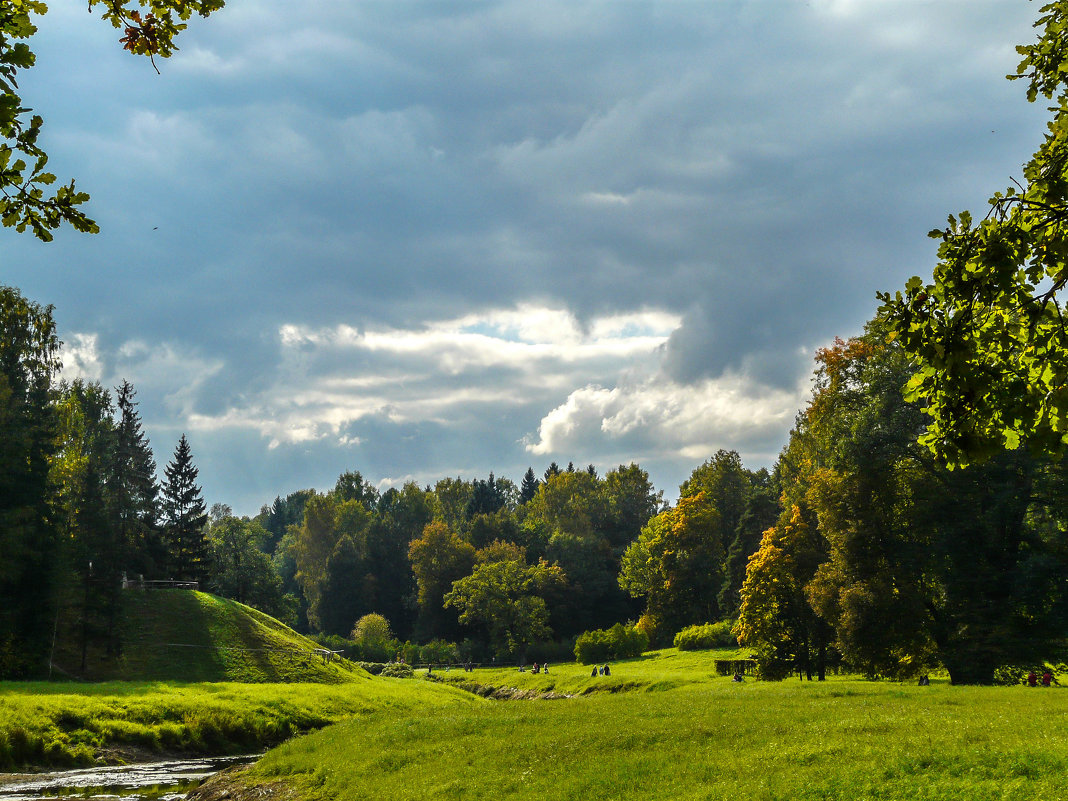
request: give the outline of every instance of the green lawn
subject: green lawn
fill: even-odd
[[[592,799],[897,799],[1040,800],[1064,798],[1068,784],[1067,694],[1058,689],[953,687],[938,681],[928,688],[837,676],[825,683],[732,681],[711,674],[711,655],[665,651],[641,660],[614,664],[613,677],[592,679],[580,665],[555,666],[548,677],[510,671],[475,671],[475,681],[573,692],[578,697],[553,701],[508,701],[412,710],[408,713],[375,712],[292,741],[268,753],[248,774],[249,782],[287,781],[307,800],[348,798],[433,799],[487,798]]]

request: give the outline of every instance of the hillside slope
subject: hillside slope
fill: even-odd
[[[86,672],[79,671],[81,659],[74,630],[57,645],[54,662],[59,673],[99,681],[111,680],[216,682],[221,681],[252,682],[301,682],[340,683],[362,676],[363,672],[344,662],[325,663],[314,651],[317,644],[271,617],[245,605],[197,591],[172,589],[143,592],[134,590],[123,593],[122,653],[111,657],[97,649],[90,650]]]

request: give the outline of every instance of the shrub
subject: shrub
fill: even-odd
[[[674,638],[674,646],[683,651],[706,650],[718,648],[735,648],[739,645],[731,630],[734,622],[727,620],[716,623],[690,626],[677,633]]]
[[[589,631],[579,635],[576,641],[574,651],[576,659],[584,664],[593,663],[638,656],[648,647],[648,636],[633,625],[617,623],[610,629]]]
[[[386,677],[405,678],[411,678],[415,675],[413,669],[410,664],[402,663],[389,663],[384,666],[379,675]]]

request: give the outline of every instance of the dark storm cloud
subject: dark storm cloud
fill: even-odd
[[[83,373],[113,383],[128,376],[138,387],[146,419],[166,440],[191,427],[203,435],[203,473],[217,495],[269,498],[360,463],[372,479],[524,466],[533,457],[606,463],[633,458],[655,463],[672,484],[720,444],[766,464],[773,458],[804,395],[814,347],[858,331],[875,309],[874,293],[930,270],[934,249],[924,235],[950,212],[977,206],[1009,180],[1040,139],[1043,110],[1025,104],[1021,87],[1001,78],[1016,65],[1013,45],[1029,39],[1033,6],[1016,2],[656,2],[302,3],[299,15],[279,0],[248,0],[192,26],[160,77],[119,51],[113,30],[68,6],[51,11],[34,41],[40,63],[22,81],[27,100],[45,115],[50,166],[91,191],[100,236],[61,235],[50,247],[7,235],[2,280],[57,308],[58,321]],[[578,334],[544,351],[507,349],[508,332],[494,331],[490,343],[461,336],[465,314],[482,320],[521,308],[569,313]],[[648,344],[616,352],[587,328],[610,315],[644,310],[671,316]],[[344,326],[358,333],[410,336],[401,350],[331,340]],[[522,340],[534,347],[552,342],[553,323]],[[286,325],[305,338],[285,342]],[[731,404],[761,411],[748,418]]]

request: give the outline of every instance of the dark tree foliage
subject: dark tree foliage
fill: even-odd
[[[177,580],[205,580],[207,576],[208,546],[205,525],[207,521],[206,509],[200,487],[197,483],[198,470],[193,463],[191,451],[188,441],[183,433],[180,439],[171,462],[165,469],[165,480],[162,489],[163,531],[167,551],[169,576]]]
[[[408,556],[409,544],[420,536],[433,517],[432,492],[419,488],[415,483],[406,483],[401,489],[391,488],[383,494],[375,517],[368,532],[368,571],[367,596],[369,600],[369,612],[378,612],[390,621],[397,636],[406,639],[412,635],[416,617],[416,582]]]
[[[314,492],[311,488],[290,493],[284,500],[278,495],[271,506],[263,508],[258,518],[268,533],[263,546],[267,553],[275,553],[279,543],[288,530],[290,526],[299,526],[303,519],[305,506]]]
[[[818,614],[835,629],[837,648],[852,665],[874,675],[904,677],[941,663],[955,683],[992,683],[999,668],[1062,660],[1068,620],[1068,596],[1064,584],[1068,563],[1063,534],[1066,525],[1062,460],[1035,459],[1020,449],[1000,453],[984,463],[951,472],[916,442],[930,420],[918,406],[904,399],[899,389],[915,369],[899,347],[883,345],[883,329],[877,320],[867,336],[821,351],[814,396],[787,448],[795,467],[786,491],[816,512],[806,528],[826,542],[826,554],[814,576],[799,567],[790,572]],[[751,565],[747,586],[756,578]]]
[[[544,472],[543,476],[543,480],[547,482],[553,477],[562,473],[561,469],[557,463],[553,461]]]
[[[604,499],[603,515],[598,522],[598,527],[618,558],[630,543],[639,537],[642,529],[663,507],[663,492],[656,490],[649,478],[649,474],[634,462],[627,466],[619,465],[616,469],[609,471],[599,485]]]
[[[352,536],[343,536],[336,545],[327,562],[319,616],[321,631],[328,634],[347,636],[358,619],[369,612],[373,606],[371,599],[376,588],[375,576],[369,570],[367,555],[360,547]]]
[[[24,106],[18,85],[19,72],[31,68],[37,59],[27,42],[37,31],[34,19],[47,13],[47,5],[39,0],[4,1],[0,5],[0,219],[6,227],[14,227],[19,232],[30,230],[42,241],[52,241],[52,231],[65,221],[78,231],[96,233],[99,227],[78,208],[90,196],[76,190],[74,180],[58,187],[50,197],[47,193],[57,178],[46,169],[48,157],[38,142],[44,120],[38,115],[28,116],[32,110]],[[205,17],[223,6],[222,0],[88,0],[89,11],[101,6],[101,18],[124,31],[120,41],[126,51],[152,59],[169,57],[177,49],[174,40],[194,12]]]
[[[495,479],[492,471],[487,480],[476,479],[472,483],[472,492],[465,508],[465,518],[468,522],[479,515],[492,515],[505,506],[507,499],[507,491],[505,482],[500,479]]]
[[[109,522],[116,531],[122,552],[123,569],[131,573],[154,577],[158,575],[165,558],[158,529],[158,499],[159,489],[156,479],[156,464],[146,436],[143,431],[132,385],[126,380],[116,390],[116,404],[119,416],[115,431],[108,478]]]
[[[536,478],[532,467],[528,467],[522,481],[520,489],[519,502],[524,505],[530,502],[535,496],[540,485],[540,481]]]
[[[0,285],[0,678],[23,676],[39,666],[52,628],[52,585],[58,544],[51,516],[55,490],[49,479],[50,461],[55,452],[57,427],[53,379],[60,366],[52,307],[43,307],[24,298],[17,290]]]
[[[781,511],[778,499],[770,490],[760,488],[753,491],[748,497],[726,557],[724,580],[718,595],[718,601],[721,616],[730,619],[736,618],[740,604],[740,591],[745,580],[746,570],[749,559],[759,548],[763,533],[774,525]]]

